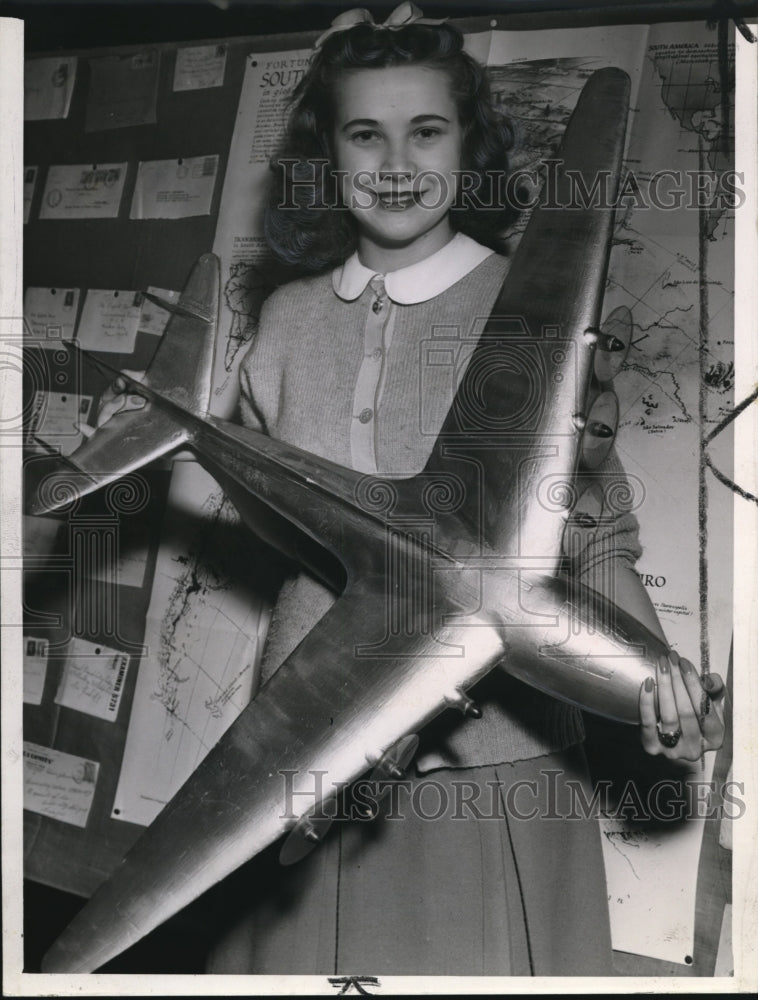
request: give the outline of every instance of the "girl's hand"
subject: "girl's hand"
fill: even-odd
[[[719,675],[711,673],[701,680],[693,664],[673,651],[667,656],[661,656],[658,662],[656,683],[650,677],[640,688],[641,739],[644,749],[651,755],[661,754],[671,759],[698,760],[705,750],[715,750],[721,746],[724,738],[723,705],[725,687]]]
[[[127,382],[117,377],[113,383],[104,390],[98,405],[96,427],[79,424],[79,429],[86,437],[90,437],[96,430],[104,424],[114,415],[122,410],[137,409],[143,408],[146,402],[145,398],[136,395],[127,391]],[[140,382],[146,373],[124,369],[124,374]]]

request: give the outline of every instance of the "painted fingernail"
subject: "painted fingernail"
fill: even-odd
[[[720,691],[722,686],[720,682],[710,675],[707,675],[703,680],[703,685],[708,692],[712,693],[716,691]]]
[[[679,658],[679,664],[680,670],[684,673],[689,673],[694,671],[693,664],[689,661],[683,658]]]
[[[645,679],[644,686],[645,691],[649,693],[653,691],[654,685],[653,678],[649,677]]]
[[[679,665],[680,659],[679,654],[674,650],[669,651],[669,659],[672,665],[676,666]]]
[[[664,674],[669,672],[669,662],[665,657],[661,657],[659,662],[659,666],[660,672]]]

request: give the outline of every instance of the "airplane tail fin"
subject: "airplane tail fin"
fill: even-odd
[[[162,338],[144,379],[144,384],[159,394],[198,416],[206,416],[209,407],[215,342],[217,330],[220,277],[220,265],[217,255],[208,253],[201,256],[195,264]]]
[[[32,514],[50,513],[182,446],[191,438],[190,422],[181,422],[169,407],[160,407],[152,400],[156,395],[169,400],[182,409],[201,417],[207,414],[210,400],[214,349],[217,330],[220,277],[219,259],[213,254],[205,254],[198,259],[169,321],[158,348],[141,384],[124,375],[120,376],[127,390],[118,398],[119,407],[70,457],[57,459],[52,469],[48,462],[30,462],[26,490],[28,512]]]

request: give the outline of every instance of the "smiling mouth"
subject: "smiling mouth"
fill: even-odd
[[[397,192],[383,193],[377,192],[378,205],[382,208],[393,211],[403,211],[419,203],[421,197],[424,192]]]

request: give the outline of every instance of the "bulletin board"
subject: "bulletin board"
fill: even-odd
[[[254,333],[259,305],[276,285],[292,277],[270,259],[260,238],[233,236],[230,214],[255,210],[248,187],[265,176],[268,147],[257,157],[240,123],[255,121],[264,106],[250,83],[273,92],[297,81],[314,33],[40,55],[39,119],[27,121],[25,156],[25,288],[36,290],[26,329],[25,412],[37,422],[42,392],[50,410],[68,415],[56,424],[56,443],[68,454],[78,439],[77,423],[94,424],[96,408],[110,378],[55,342],[76,330],[78,339],[111,368],[144,371],[159,341],[160,303],[174,302],[197,257],[213,248],[222,256],[222,318],[227,334],[215,405],[219,415],[234,416],[234,367]],[[70,768],[80,808],[48,802],[24,812],[26,877],[85,897],[93,894],[145,827],[117,815],[121,764],[142,664],[150,651],[145,632],[159,590],[169,617],[189,595],[219,586],[256,594],[263,622],[272,597],[271,553],[239,531],[233,515],[187,461],[145,469],[114,488],[80,502],[63,516],[27,520],[26,645],[30,692],[24,706],[24,737],[30,766]],[[628,433],[645,450],[662,439],[698,451],[700,426],[715,426],[731,406],[730,297],[724,294],[705,369],[696,344],[684,360],[677,355],[676,328],[684,344],[698,325],[667,319],[662,297],[646,301],[622,280],[649,251],[654,234],[635,229],[634,204],[615,251],[619,266],[609,301],[636,300],[640,336],[658,337],[667,359],[687,368],[693,385],[682,388],[679,367],[653,366],[644,351],[628,372]],[[712,135],[733,112],[718,83],[719,60],[733,43],[698,24],[689,36],[660,25],[655,39],[641,31],[605,37],[607,51],[631,51],[636,94],[652,86],[680,136],[706,137],[709,168],[721,178],[729,170],[731,147]],[[555,14],[538,20],[523,17],[458,20],[491,70],[496,96],[523,117],[522,129],[544,157],[571,111],[561,96],[536,104],[530,97],[557,59],[566,86],[576,90],[587,71],[579,50],[568,49],[543,60],[532,28],[576,24]],[[709,823],[703,833],[695,956],[650,955],[645,972],[712,975],[719,942],[711,928],[729,900],[729,855],[718,823]],[[677,309],[687,315],[703,286],[702,240],[696,229],[666,265],[652,261],[660,287],[676,289]],[[642,568],[675,630],[700,610],[697,594],[660,593],[673,567],[650,561]],[[704,75],[694,124],[690,106],[671,93],[683,64]],[[524,30],[520,77],[509,63],[500,27]],[[724,198],[706,240],[729,229],[730,203]],[[165,562],[182,566],[184,590],[165,586]],[[27,471],[36,476],[50,457],[37,447],[26,456]],[[175,738],[169,691],[154,692]],[[645,171],[649,148],[642,138],[629,157]],[[690,411],[705,377],[709,389],[697,420]],[[730,744],[717,754],[714,774],[727,775]],[[115,681],[86,666],[109,656]],[[612,849],[623,855],[626,843],[618,830]],[[628,972],[642,971],[638,957],[630,955]],[[165,539],[178,536],[177,549],[164,551]],[[664,489],[655,502],[662,508],[672,500]],[[695,436],[677,439],[678,422]],[[102,337],[107,326],[114,337],[104,351]],[[721,673],[725,673],[724,636],[720,636]],[[194,198],[198,212],[181,209]],[[721,271],[712,285],[725,287]],[[91,687],[105,691],[105,703]]]
[[[47,343],[41,347],[30,329],[36,319],[27,315],[25,413],[33,414],[35,395],[43,390],[84,399],[90,421],[109,377],[53,343],[72,335],[53,306],[75,293],[71,323],[80,324],[88,290],[108,291],[130,300],[149,288],[180,291],[196,259],[213,245],[223,181],[247,54],[301,44],[300,36],[268,36],[183,46],[167,45],[100,50],[40,57],[48,74],[67,66],[74,79],[66,117],[26,121],[25,160],[36,171],[24,228],[24,287],[47,291],[52,309]],[[48,665],[39,704],[24,704],[24,739],[101,765],[85,828],[28,811],[24,812],[27,877],[89,897],[143,830],[143,826],[112,818],[113,803],[140,656],[169,481],[169,465],[131,479],[119,495],[87,498],[64,518],[27,519],[27,639],[48,642]],[[84,636],[97,647],[127,652],[129,660],[115,720],[87,716],[54,703],[73,634]],[[140,162],[172,160],[178,172],[188,163],[203,170],[211,157],[216,157],[209,205],[204,213],[175,219],[131,219],[130,215]],[[99,209],[113,216],[66,218],[63,209],[53,218],[44,218],[59,194],[47,182],[52,167],[75,165],[85,187],[99,185],[106,193]],[[92,352],[115,369],[145,370],[158,343],[157,337],[138,328],[126,349]],[[196,56],[189,89],[175,89],[178,56],[182,48],[210,53],[203,67]],[[140,550],[144,559],[141,578],[130,577],[119,561],[124,553]],[[142,101],[123,105],[130,75],[152,77],[142,85]],[[115,89],[108,109],[89,102],[97,79]],[[119,171],[120,196],[108,207],[109,180],[97,174]],[[58,433],[57,445],[66,453],[80,439],[72,430]],[[255,557],[255,542],[243,543],[238,566]],[[108,115],[130,115],[135,124],[108,127]],[[45,453],[27,455],[26,466],[46,467]],[[239,541],[225,547],[239,553]]]

